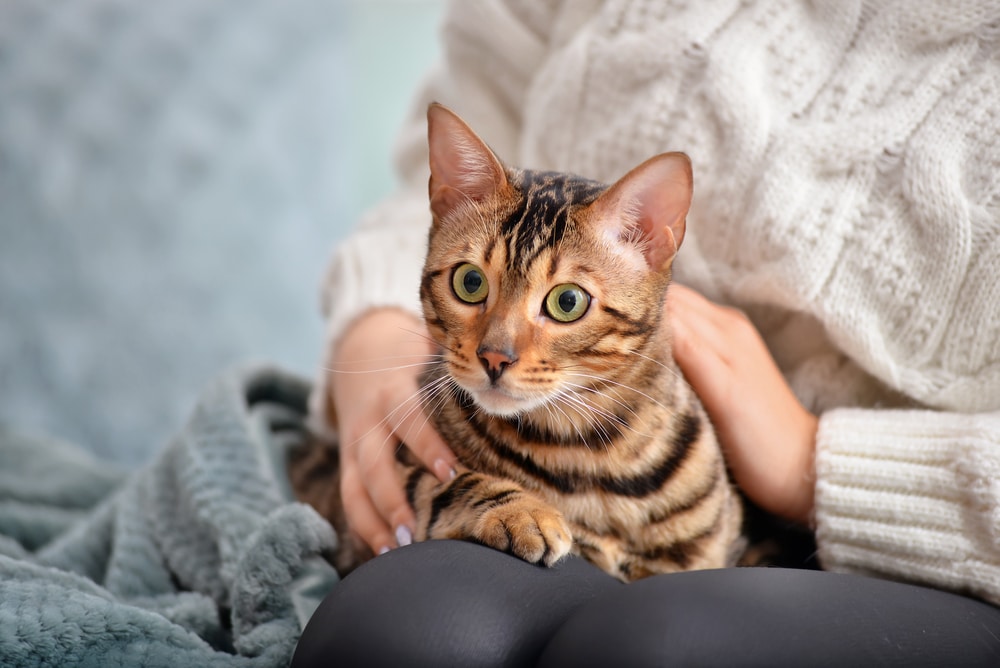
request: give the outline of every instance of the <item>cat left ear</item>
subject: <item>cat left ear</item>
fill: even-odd
[[[432,212],[439,219],[466,201],[480,201],[494,194],[508,184],[503,165],[492,151],[459,116],[441,104],[432,103],[427,110],[430,170],[429,193]]]
[[[598,224],[617,239],[638,239],[648,264],[654,271],[662,271],[668,268],[683,240],[688,212],[692,201],[693,181],[691,162],[684,153],[664,153],[651,158],[632,170],[613,185],[595,201]]]

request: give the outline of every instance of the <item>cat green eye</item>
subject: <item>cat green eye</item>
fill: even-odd
[[[581,288],[574,284],[561,284],[552,289],[547,296],[545,302],[545,310],[550,317],[560,322],[568,323],[576,320],[583,316],[590,304],[590,296]]]
[[[454,271],[452,279],[452,286],[456,295],[460,300],[472,304],[480,303],[485,300],[489,292],[489,286],[481,270],[473,264],[466,263],[461,265]]]

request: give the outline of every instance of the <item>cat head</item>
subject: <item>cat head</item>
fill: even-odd
[[[665,345],[659,325],[673,258],[682,242],[692,193],[691,163],[683,153],[659,154],[636,167],[610,186],[569,174],[515,169],[505,165],[461,118],[437,103],[427,110],[430,165],[429,197],[433,219],[420,294],[429,332],[442,349],[448,374],[485,412],[502,417],[524,416],[556,401],[612,381],[655,345]]]

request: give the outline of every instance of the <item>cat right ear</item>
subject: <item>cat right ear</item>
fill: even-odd
[[[689,159],[684,153],[666,153],[651,158],[628,173],[601,195],[593,205],[597,208],[599,224],[609,236],[618,240],[628,239],[638,243],[649,267],[655,271],[664,271],[669,267],[684,237],[687,216],[692,200],[693,188],[692,167]]]
[[[486,199],[508,185],[503,165],[492,151],[459,116],[441,104],[432,103],[427,110],[429,157],[431,174],[429,182],[429,193],[431,209],[436,219],[440,219],[464,203],[470,201],[477,202]]]

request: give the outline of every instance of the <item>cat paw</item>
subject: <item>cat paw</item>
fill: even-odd
[[[502,551],[509,552],[530,563],[552,566],[571,550],[573,540],[569,525],[559,511],[536,499],[523,498],[483,512],[475,528],[474,538],[481,543]]]

